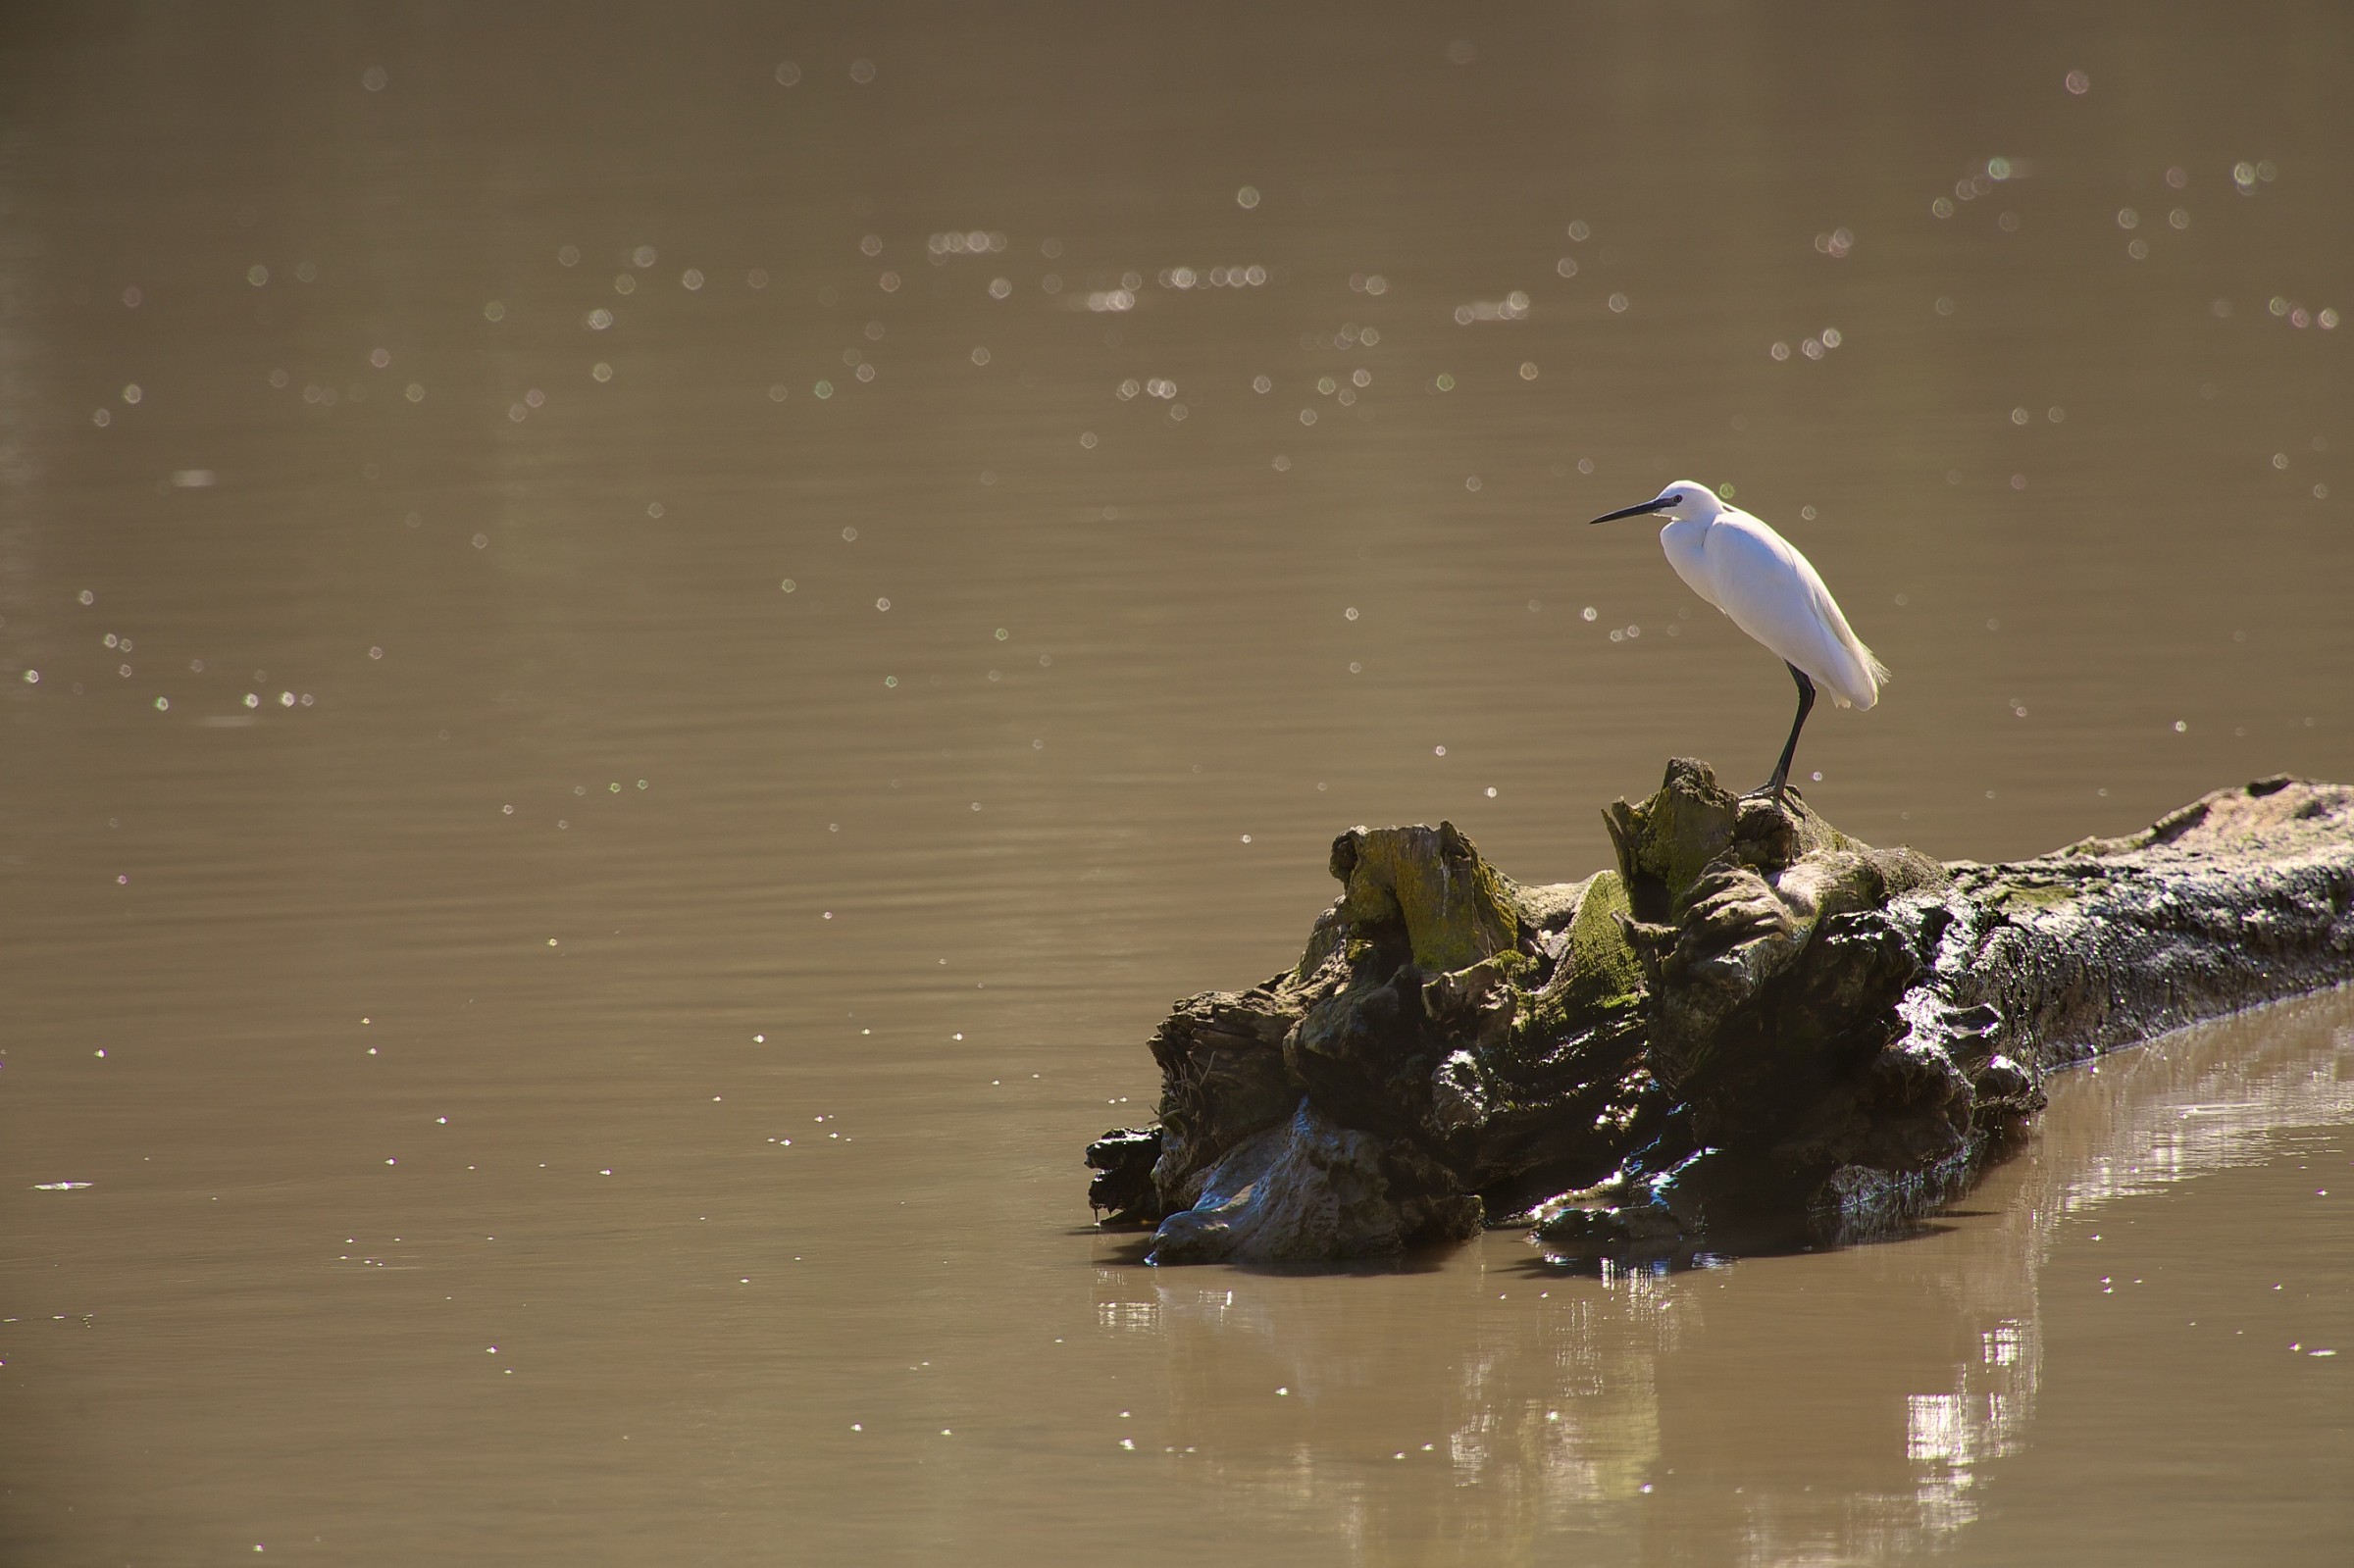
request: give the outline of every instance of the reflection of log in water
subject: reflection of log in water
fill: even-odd
[[[1221,1498],[1257,1508],[1267,1527],[1342,1534],[1367,1562],[1529,1561],[1533,1546],[1594,1543],[1610,1557],[1706,1561],[1902,1559],[1977,1517],[1986,1468],[2030,1439],[2044,1366],[2042,1278],[2061,1227],[2159,1188],[2271,1156],[2278,1129],[2354,1125],[2354,993],[2339,991],[2172,1035],[2052,1084],[2052,1105],[2017,1157],[1989,1174],[1971,1213],[1899,1244],[1681,1272],[1606,1269],[1601,1278],[1562,1276],[1490,1239],[1488,1268],[1359,1277],[1111,1270],[1100,1275],[1102,1332],[1150,1334],[1166,1347],[1168,1426],[1136,1436],[1204,1473]]]
[[[1624,1261],[1893,1235],[1956,1193],[2029,1124],[2053,1069],[2165,1030],[2354,976],[2354,788],[2275,779],[2207,796],[2130,838],[2086,841],[2028,863],[1941,866],[1910,850],[1874,850],[1840,834],[1800,802],[1732,797],[1698,763],[1675,761],[1650,800],[1607,813],[1619,863],[1578,885],[1525,888],[1497,872],[1454,827],[1356,830],[1335,840],[1332,869],[1345,892],[1316,923],[1299,965],[1249,991],[1205,993],[1181,1002],[1151,1039],[1163,1077],[1159,1126],[1108,1135],[1089,1150],[1097,1206],[1157,1225],[1153,1261],[1325,1261],[1394,1252],[1523,1214],[1557,1252]]]

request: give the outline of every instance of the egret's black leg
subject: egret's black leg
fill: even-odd
[[[1809,677],[1793,665],[1786,665],[1798,687],[1799,699],[1793,726],[1766,792],[1769,792],[1777,805],[1783,804],[1785,786],[1800,733],[1815,701],[1816,689]]]

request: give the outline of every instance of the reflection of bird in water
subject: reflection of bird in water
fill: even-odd
[[[1785,662],[1800,691],[1796,719],[1769,783],[1758,790],[1781,801],[1797,741],[1820,683],[1838,707],[1871,708],[1889,672],[1853,632],[1839,607],[1807,558],[1765,522],[1725,502],[1701,484],[1680,481],[1668,485],[1656,499],[1595,518],[1597,524],[1643,514],[1668,518],[1660,538],[1671,566],[1691,588]]]

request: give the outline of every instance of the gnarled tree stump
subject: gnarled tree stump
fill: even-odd
[[[1115,1223],[1156,1224],[1151,1261],[1335,1262],[1472,1235],[1484,1224],[1525,1223],[1556,1253],[1625,1258],[1775,1247],[1894,1234],[1955,1194],[2033,1118],[2052,1070],[2198,1019],[2354,978],[2354,788],[2276,778],[2209,795],[2126,839],[2092,839],[2015,865],[1939,864],[1908,849],[1875,850],[1834,830],[1801,801],[1732,796],[1700,762],[1676,760],[1656,795],[1606,813],[1619,864],[1577,884],[1522,887],[1490,866],[1453,825],[1350,831],[1334,841],[1331,870],[1345,891],[1317,920],[1298,965],[1244,992],[1206,992],[1179,1002],[1150,1041],[1164,1082],[1156,1127],[1111,1132],[1088,1149],[1092,1202]]]

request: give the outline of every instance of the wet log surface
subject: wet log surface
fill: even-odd
[[[1490,866],[1452,824],[1352,831],[1334,840],[1331,867],[1343,895],[1317,919],[1299,964],[1247,990],[1204,992],[1179,1002],[1150,1039],[1163,1082],[1157,1126],[1111,1132],[1088,1149],[1092,1201],[1110,1223],[1153,1225],[1152,1262],[1335,1263],[1518,1225],[1563,1258],[1652,1259],[1821,1244],[1898,1234],[1958,1193],[2032,1121],[2054,1070],[2214,1015],[2354,978],[2354,788],[2277,778],[2208,795],[2127,838],[2087,840],[2027,862],[1940,864],[1908,849],[1873,849],[1836,831],[1793,793],[1785,804],[1729,794],[1703,763],[1676,760],[1653,797],[1606,812],[1618,864],[1577,884],[1524,887]]]

